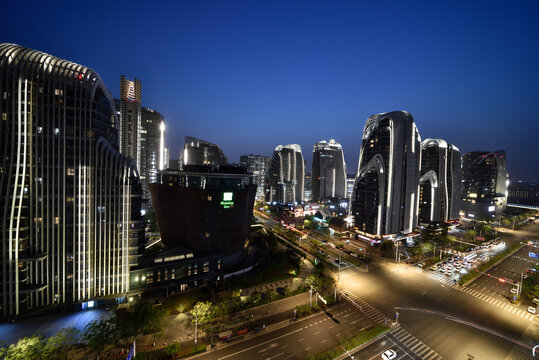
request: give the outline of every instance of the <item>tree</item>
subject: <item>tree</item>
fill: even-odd
[[[195,317],[199,316],[198,317],[198,322],[201,323],[205,323],[210,322],[214,320],[213,304],[211,302],[207,301],[208,302],[197,302],[194,306],[190,313],[193,317],[193,322],[195,321]]]
[[[69,351],[72,346],[77,343],[80,337],[80,331],[73,327],[69,327],[60,330],[54,335],[47,339],[45,346],[45,353],[47,353],[51,359],[58,359],[67,360]]]
[[[174,342],[174,343],[165,347],[165,350],[166,354],[172,357],[173,357],[179,354],[181,350],[181,344],[176,342]]]
[[[39,359],[43,358],[45,346],[45,342],[42,336],[35,335],[28,337],[24,337],[18,340],[17,343],[11,345],[5,350],[4,357],[5,360],[28,360]]]
[[[391,251],[391,250],[393,247],[393,242],[390,240],[383,240],[381,243],[380,247],[381,251]]]
[[[87,324],[84,329],[84,333],[83,338],[86,342],[88,346],[94,350],[98,355],[101,353],[105,346],[109,344],[114,342],[117,338],[117,331],[114,319],[102,319],[100,320],[95,320]]]

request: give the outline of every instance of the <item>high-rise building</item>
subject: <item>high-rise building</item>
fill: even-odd
[[[189,136],[185,136],[185,141],[184,148],[181,155],[182,166],[187,165],[221,165],[228,164],[228,161],[226,157],[219,146],[215,144]]]
[[[74,304],[90,300],[125,296],[129,288],[129,268],[137,262],[141,241],[138,226],[140,219],[140,183],[134,161],[118,152],[118,122],[112,97],[97,73],[86,67],[34,50],[11,44],[0,44],[0,248],[2,263],[0,295],[2,317],[11,317],[48,306]]]
[[[118,113],[119,123],[119,140],[120,152],[126,156],[131,157],[135,162],[137,169],[141,169],[141,141],[142,119],[141,96],[141,84],[140,80],[136,78],[132,81],[126,79],[125,75],[121,75],[120,82],[120,99],[115,100]]]
[[[266,182],[267,183],[266,194],[266,201],[272,203],[286,204],[301,203],[304,197],[305,164],[300,145],[296,144],[280,145],[275,148]]]
[[[511,182],[508,186],[508,203],[515,204],[531,206],[539,206],[539,184],[535,183],[528,183],[521,181],[517,181],[515,182]]]
[[[421,139],[411,114],[403,110],[370,116],[367,121],[363,133],[356,178],[350,204],[350,214],[356,230],[369,236],[378,237],[393,235],[399,233],[411,233],[417,226],[418,192],[420,173]]]
[[[440,139],[425,139],[421,145],[421,172],[419,198],[419,221],[426,224],[434,222],[440,223],[458,219],[460,207],[461,189],[461,159],[459,151],[455,146]]]
[[[346,198],[346,168],[341,144],[337,143],[333,138],[328,142],[324,140],[315,144],[313,148],[312,173],[311,189],[313,201],[320,201],[327,200],[331,198]]]
[[[347,188],[346,195],[347,199],[350,199],[351,197],[355,181],[355,174],[347,174],[346,184]]]
[[[507,196],[508,174],[506,168],[506,153],[502,150],[492,152],[484,151],[475,151],[468,153],[462,157],[462,201],[461,208],[464,212],[465,217],[477,219],[482,219],[496,217],[502,215],[507,205]]]
[[[166,170],[159,173],[157,183],[149,185],[163,243],[170,249],[181,246],[206,254],[214,253],[224,256],[224,263],[231,263],[241,258],[249,232],[252,218],[256,189],[253,176],[246,171],[244,167],[231,165],[184,165],[181,171]]]
[[[163,164],[164,138],[164,117],[158,112],[152,109],[142,106],[141,111],[142,124],[141,129],[141,158],[139,171],[142,184],[144,198],[150,200],[150,194],[148,184],[157,182],[157,171],[163,169]]]
[[[256,198],[263,201],[265,192],[264,193],[264,188],[267,175],[270,165],[271,161],[271,157],[260,155],[255,155],[252,154],[248,155],[242,155],[240,158],[240,164],[245,166],[246,170],[254,175],[255,182],[257,186]]]

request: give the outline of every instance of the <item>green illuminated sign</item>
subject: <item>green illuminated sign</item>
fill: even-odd
[[[231,192],[227,192],[223,193],[223,199],[220,203],[220,204],[223,208],[227,209],[233,206],[234,205],[233,198],[233,193]]]

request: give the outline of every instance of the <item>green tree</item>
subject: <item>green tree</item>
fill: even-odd
[[[113,343],[117,338],[117,331],[114,319],[103,319],[101,320],[95,320],[87,324],[84,329],[83,339],[85,340],[87,345],[99,355],[105,347],[109,344]]]
[[[179,354],[181,350],[181,344],[176,342],[172,343],[174,344],[169,345],[164,349],[167,355],[173,357]]]
[[[52,359],[58,359],[67,360],[69,351],[78,341],[80,337],[80,331],[73,327],[69,327],[60,330],[54,335],[48,338],[46,342],[44,350],[47,355]]]
[[[41,359],[45,354],[45,342],[42,336],[34,335],[29,337],[24,337],[18,340],[16,344],[11,344],[5,351],[3,355],[5,360],[26,360]]]
[[[197,302],[194,306],[190,313],[193,317],[193,322],[195,321],[195,317],[198,316],[198,322],[201,323],[207,323],[213,321],[215,317],[214,316],[213,306],[212,302],[207,301],[205,302]]]

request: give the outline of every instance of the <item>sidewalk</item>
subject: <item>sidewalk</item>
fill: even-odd
[[[314,267],[311,262],[305,259],[300,266],[300,270],[298,274],[294,278],[290,277],[290,278],[270,283],[254,286],[246,289],[242,289],[241,294],[243,296],[249,296],[256,292],[265,293],[269,290],[276,290],[279,288],[283,288],[287,286],[293,291],[304,285],[306,277],[310,274]]]

